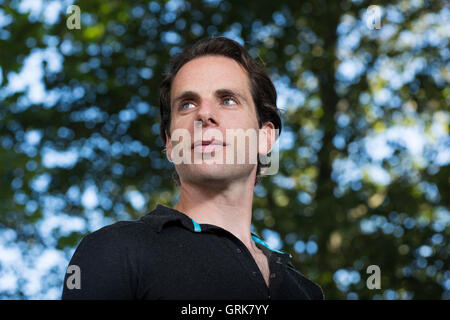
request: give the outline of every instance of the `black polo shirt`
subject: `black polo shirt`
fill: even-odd
[[[289,254],[270,249],[258,235],[252,233],[253,240],[269,259],[270,281],[268,288],[255,261],[246,246],[234,235],[222,228],[208,224],[199,224],[185,214],[162,205],[157,205],[155,209],[137,221],[121,221],[102,228],[84,237],[74,253],[69,265],[79,266],[79,289],[67,284],[73,280],[72,271],[65,276],[62,299],[152,299],[189,300],[203,299],[225,300],[296,299],[323,299],[323,293],[320,287],[300,273],[291,263]]]

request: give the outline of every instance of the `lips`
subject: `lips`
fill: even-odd
[[[226,146],[226,143],[223,142],[219,140],[214,140],[214,139],[212,140],[202,140],[197,141],[192,144],[192,149],[193,149],[199,146],[211,146],[215,145],[220,146]]]
[[[192,144],[192,150],[197,153],[210,153],[215,151],[226,146],[226,143],[223,142],[219,140],[213,140],[215,139],[211,140],[202,140],[197,141]]]

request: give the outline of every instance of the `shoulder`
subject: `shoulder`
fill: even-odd
[[[132,299],[136,294],[139,282],[138,278],[141,257],[146,253],[143,243],[149,243],[144,237],[151,237],[152,232],[146,228],[145,224],[139,221],[120,221],[104,227],[85,236],[76,249],[69,263],[69,267],[76,266],[80,276],[79,282],[81,287],[76,290],[70,285],[71,277],[70,272],[66,272],[62,298],[65,299]]]
[[[305,276],[297,269],[294,266],[291,262],[288,262],[287,266],[288,270],[288,272],[296,278],[300,285],[306,292],[309,297],[313,300],[324,300],[324,296],[322,288],[316,283],[309,279]]]
[[[139,221],[119,221],[112,224],[103,227],[86,235],[83,239],[84,242],[102,242],[106,241],[109,243],[121,242],[122,243],[135,240],[143,231],[144,227],[143,223]]]
[[[142,249],[146,250],[159,244],[163,244],[164,240],[158,235],[166,223],[173,221],[180,221],[185,223],[188,218],[162,205],[158,205],[155,209],[151,211],[137,220],[125,221],[119,221],[101,228],[85,236],[79,245],[80,250],[88,248],[96,249],[113,250],[112,254],[123,249],[131,250]]]
[[[140,220],[134,221],[119,221],[101,228],[86,235],[80,242],[74,255],[76,256],[81,255],[85,256],[98,255],[102,256],[106,255],[110,257],[119,256],[123,256],[124,250],[128,253],[133,253],[138,254],[140,250],[140,246],[144,243],[152,243],[156,233],[151,230],[147,224]]]
[[[145,232],[146,226],[142,221],[138,220],[134,221],[119,221],[109,225],[107,225],[85,236],[85,238],[88,238],[89,240],[96,239],[100,240],[104,238],[108,238],[108,240],[112,240],[116,238],[120,238],[120,240],[128,240],[137,236]]]

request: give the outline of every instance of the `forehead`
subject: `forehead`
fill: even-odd
[[[203,93],[210,92],[220,88],[235,89],[247,95],[249,94],[249,79],[246,70],[236,61],[230,58],[222,56],[204,56],[194,59],[185,64],[178,72],[174,79],[171,92],[171,98],[184,91],[191,91]]]

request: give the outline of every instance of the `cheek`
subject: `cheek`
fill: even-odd
[[[179,117],[172,116],[171,122],[171,126],[170,126],[172,131],[178,128],[188,129],[191,127],[193,127],[193,119],[187,116]]]
[[[229,120],[226,126],[227,128],[238,129],[242,129],[246,130],[249,129],[253,129],[257,130],[259,127],[258,121],[255,117],[254,115],[250,114],[242,115],[242,114],[236,116]]]
[[[256,112],[255,107],[249,107],[249,110],[248,108],[247,113],[246,118],[250,125],[250,127],[257,128],[259,128],[259,124],[258,115]]]

